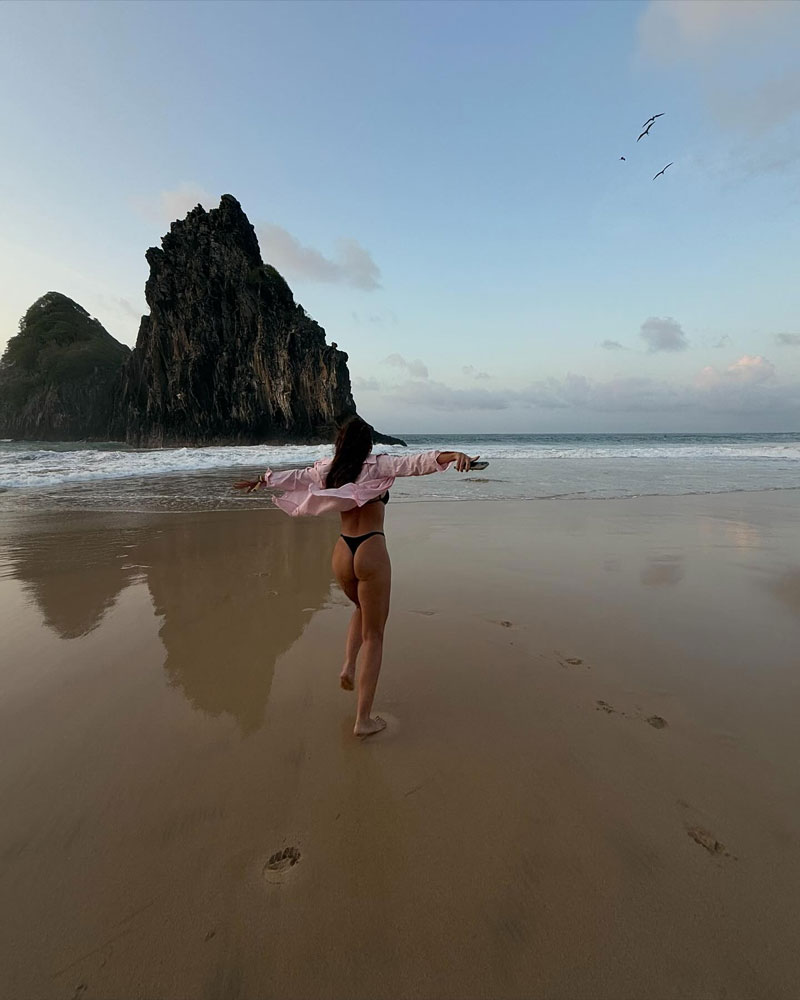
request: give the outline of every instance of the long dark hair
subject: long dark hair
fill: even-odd
[[[348,419],[340,428],[336,439],[334,457],[326,477],[326,488],[337,488],[349,483],[355,482],[373,445],[372,427],[360,417],[356,415]]]

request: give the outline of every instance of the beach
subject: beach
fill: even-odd
[[[395,579],[376,709],[389,722],[386,732],[364,741],[353,738],[354,697],[337,686],[349,609],[329,570],[338,520],[293,520],[269,509],[161,512],[35,509],[3,512],[0,522],[0,899],[0,996],[14,998],[166,998],[488,998],[695,998],[792,1000],[800,994],[797,905],[800,871],[800,536],[797,527],[798,490],[587,500],[469,500],[389,504],[386,528]]]

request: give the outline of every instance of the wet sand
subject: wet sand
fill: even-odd
[[[337,686],[348,609],[328,570],[336,522],[292,521],[273,511],[159,515],[80,513],[3,515],[0,534],[0,997],[29,998],[303,998],[788,998],[800,996],[797,908],[800,876],[800,544],[796,491],[616,501],[390,504],[386,523],[394,570],[393,604],[376,707],[389,721],[388,731],[363,743],[352,737],[354,697]]]

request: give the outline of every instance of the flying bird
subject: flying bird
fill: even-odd
[[[644,128],[645,127],[649,124],[654,122],[657,118],[662,116],[666,113],[660,113],[658,114],[653,116],[644,123],[642,127]]]
[[[624,161],[627,159],[623,156],[620,156],[620,160]]]
[[[666,169],[674,163],[674,161],[669,162],[664,168],[655,175],[654,174],[653,180],[657,179],[657,178],[665,173]]]
[[[643,137],[649,134],[650,129],[651,129],[654,122],[651,121],[649,125],[642,132],[637,138],[637,142]]]

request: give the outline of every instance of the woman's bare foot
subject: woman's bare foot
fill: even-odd
[[[346,691],[350,691],[354,690],[355,668],[354,666],[352,669],[344,668],[340,676],[340,684],[342,689]]]
[[[354,730],[355,736],[365,737],[382,731],[387,725],[386,721],[379,716],[372,717],[362,721],[357,721]]]

